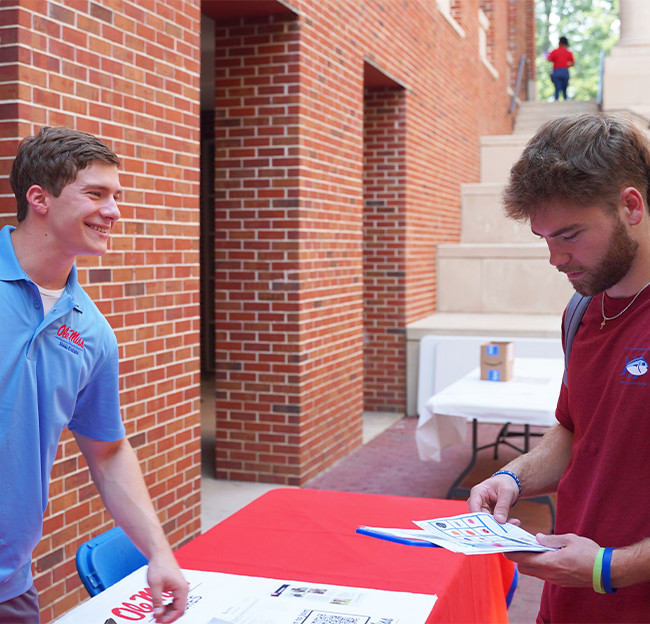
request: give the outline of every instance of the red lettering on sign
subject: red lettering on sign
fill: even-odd
[[[145,617],[144,613],[131,609],[127,607],[119,607],[111,610],[114,616],[130,621],[138,621],[146,618]],[[135,615],[135,617],[131,616]]]
[[[130,597],[130,600],[144,599],[150,601],[153,605],[153,600],[150,588],[147,587],[142,590],[136,594]]]
[[[111,611],[113,615],[124,620],[131,621],[138,621],[146,618],[145,614],[150,613],[154,611],[152,594],[150,587],[146,587],[128,599],[132,601],[143,600],[147,602],[123,602],[120,606],[115,608]],[[162,593],[162,598],[172,598],[174,593],[167,591]]]
[[[145,618],[144,614],[154,612],[153,601],[150,588],[147,587],[130,597],[131,602],[140,599],[147,601],[135,604],[127,602],[123,602],[121,606],[117,607],[112,610],[113,615],[129,621],[137,621]]]

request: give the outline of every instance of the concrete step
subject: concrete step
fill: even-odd
[[[589,112],[597,110],[598,106],[595,100],[561,100],[557,101],[522,101],[518,108],[518,114],[541,113],[552,110],[561,112],[561,114],[569,114],[579,112]]]
[[[627,109],[608,109],[606,112],[626,117],[633,123],[635,124],[637,128],[644,132],[650,137],[650,117],[644,115],[638,112]]]
[[[539,128],[545,122],[557,117],[588,112],[593,113],[598,112],[598,106],[594,100],[571,100],[567,101],[547,102],[524,102],[518,109],[514,132],[517,134],[524,134],[532,136]]]
[[[573,291],[566,277],[550,266],[548,262],[548,250],[545,243],[514,243],[510,244],[444,244],[437,247],[438,302],[437,309],[441,313],[530,314],[561,314]]]
[[[481,158],[480,179],[481,183],[494,183],[505,184],[512,166],[521,154],[530,137],[526,135],[518,135],[505,135],[485,136],[480,138],[481,148],[480,154]]]
[[[484,183],[506,183],[511,167],[521,154],[526,144],[543,123],[553,118],[569,114],[578,114],[582,112],[597,112],[598,108],[593,100],[584,101],[576,100],[564,102],[542,102],[522,103],[518,110],[514,135],[501,135],[481,137],[481,174],[480,181]]]
[[[616,45],[605,59],[603,95],[603,103],[606,111],[630,109],[645,117],[650,119],[650,56],[647,45]]]
[[[407,325],[407,340],[419,341],[423,337],[427,335],[469,336],[482,335],[493,337],[502,336],[542,338],[561,338],[561,314],[486,314],[464,313],[443,313],[439,312]]]
[[[506,217],[503,211],[501,196],[505,185],[497,183],[478,183],[461,185],[461,243],[538,243],[539,239],[532,233],[528,224],[519,223]]]

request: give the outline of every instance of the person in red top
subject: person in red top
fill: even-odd
[[[532,497],[557,491],[557,511],[554,535],[537,534],[538,542],[558,550],[540,553],[511,553],[505,556],[516,563],[520,572],[545,580],[537,624],[650,623],[650,505],[647,452],[650,447],[650,216],[648,201],[650,173],[650,144],[646,135],[621,115],[585,114],[560,117],[543,125],[512,168],[503,198],[508,216],[530,224],[532,232],[547,242],[550,264],[565,274],[578,294],[592,297],[571,346],[566,382],[562,385],[556,412],[558,423],[549,429],[537,446],[473,488],[468,501],[470,512],[489,511],[502,524],[519,496]]]
[[[567,99],[567,89],[569,81],[569,67],[574,66],[574,58],[572,53],[568,48],[568,41],[566,37],[561,37],[559,41],[559,46],[547,55],[547,60],[553,63],[553,70],[550,75],[555,87],[555,101],[559,100],[560,93],[562,93],[565,100]]]

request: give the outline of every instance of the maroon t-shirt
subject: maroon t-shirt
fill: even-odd
[[[562,386],[556,413],[558,421],[574,434],[570,462],[559,483],[555,534],[573,533],[593,539],[602,547],[623,547],[650,537],[650,287],[647,287],[621,316],[606,323],[602,330],[601,295],[594,296],[573,342],[568,372],[568,387]],[[616,594],[599,594],[590,588],[565,588],[547,583],[544,588],[538,622],[567,623],[650,622],[650,583],[619,589]],[[605,298],[605,315],[611,317],[622,311],[632,300]]]

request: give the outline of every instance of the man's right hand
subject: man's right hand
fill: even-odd
[[[515,480],[510,476],[506,474],[499,474],[488,479],[480,483],[472,488],[468,502],[470,512],[487,512],[492,514],[499,523],[503,524],[508,521],[509,510],[516,501],[519,494],[519,489]]]

